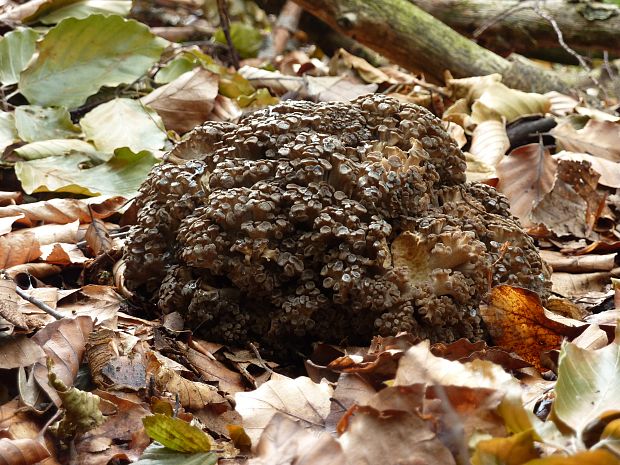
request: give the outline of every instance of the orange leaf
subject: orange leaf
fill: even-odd
[[[576,336],[578,329],[551,319],[546,315],[539,296],[530,290],[506,285],[500,285],[491,290],[487,307],[481,306],[481,315],[495,343],[503,348],[514,352],[539,369],[541,368],[540,356],[542,352],[559,348],[564,336]]]

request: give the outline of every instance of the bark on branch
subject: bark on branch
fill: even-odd
[[[472,38],[478,30],[476,39],[479,44],[502,55],[517,53],[527,56],[567,60],[574,61],[572,57],[560,47],[557,35],[551,24],[536,11],[537,6],[542,9],[555,20],[567,44],[578,52],[587,56],[602,55],[606,50],[611,58],[620,57],[620,6],[598,2],[584,3],[570,3],[565,0],[547,0],[543,2],[511,0],[407,0],[462,34]]]
[[[509,61],[466,38],[407,0],[294,0],[302,7],[338,31],[351,37],[407,69],[417,72],[421,71],[428,77],[441,83],[445,71],[449,70],[455,77],[464,77],[500,73],[508,86],[528,91],[543,92],[551,90],[568,91],[571,84],[557,74],[541,69],[518,55]]]

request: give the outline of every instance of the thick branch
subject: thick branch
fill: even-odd
[[[441,83],[445,71],[449,70],[455,77],[462,77],[500,73],[507,85],[525,90],[544,92],[550,90],[566,91],[570,85],[555,74],[541,69],[531,64],[524,59],[509,61],[469,40],[430,15],[406,0],[294,0],[308,11],[340,32],[349,36],[380,53],[392,61],[410,70],[423,72],[429,77]]]
[[[612,58],[620,56],[620,7],[613,5],[596,2],[588,3],[570,3],[565,0],[547,0],[543,2],[511,0],[407,0],[464,35],[471,37],[478,30],[477,43],[504,56],[514,52],[531,57],[556,57],[575,60],[561,48],[552,25],[535,11],[537,4],[553,18],[562,32],[567,44],[586,56],[600,55],[606,50]]]

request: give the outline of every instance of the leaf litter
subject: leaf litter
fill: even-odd
[[[444,89],[393,66],[378,66],[341,48],[328,57],[312,44],[282,52],[267,67],[255,56],[266,33],[260,14],[235,24],[233,40],[247,58],[238,71],[228,68],[217,47],[173,44],[155,36],[144,23],[124,18],[132,2],[66,2],[47,0],[27,3],[0,13],[24,25],[49,24],[51,28],[20,27],[0,38],[0,81],[7,90],[20,93],[27,102],[10,101],[0,114],[0,146],[5,161],[14,167],[18,183],[0,193],[0,260],[5,279],[0,280],[0,368],[9,375],[0,407],[0,458],[8,463],[111,463],[118,460],[146,465],[212,463],[287,464],[395,463],[619,464],[618,385],[617,291],[618,211],[620,117],[610,109],[617,101],[595,107],[590,100],[553,92],[543,95],[510,89],[495,75],[447,80]],[[283,367],[262,358],[256,347],[228,347],[195,338],[170,314],[161,322],[152,315],[132,315],[117,263],[128,226],[136,219],[129,203],[152,165],[190,129],[206,120],[234,121],[245,110],[284,99],[343,100],[378,91],[426,106],[444,119],[447,129],[466,151],[469,178],[495,185],[511,202],[513,213],[526,225],[554,270],[554,291],[565,299],[550,300],[545,308],[536,294],[509,285],[492,288],[480,314],[492,331],[493,345],[463,340],[434,346],[405,334],[389,338],[376,337],[367,348],[319,345],[303,367]],[[527,120],[543,127],[550,118],[556,127],[530,135],[526,143],[516,142],[508,128]],[[193,19],[192,2],[183,0],[179,10]],[[74,46],[87,39],[93,41],[88,53]],[[166,21],[168,5],[157,12]]]

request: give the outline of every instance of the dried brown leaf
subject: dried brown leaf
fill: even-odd
[[[18,220],[24,218],[24,214],[19,214],[12,216],[0,217],[0,236],[9,233],[13,228],[13,224]]]
[[[517,356],[506,351],[499,347],[488,347],[485,341],[478,341],[473,343],[466,339],[460,339],[452,343],[448,344],[441,343],[433,344],[431,351],[435,355],[448,360],[458,361],[462,363],[472,361],[477,359],[482,360],[487,360],[501,366],[508,371],[515,370],[531,366],[532,365]]]
[[[20,299],[16,292],[17,285],[13,280],[7,279],[0,279],[0,316],[10,323],[16,328],[20,330],[28,330],[28,324],[25,317],[19,309],[18,302]]]
[[[580,297],[595,292],[603,292],[609,283],[612,276],[611,272],[577,273],[579,274],[560,272],[554,272],[552,276],[552,291],[557,294],[566,297]]]
[[[200,374],[203,379],[208,382],[217,382],[220,390],[229,394],[234,395],[235,393],[244,391],[245,387],[242,376],[238,373],[231,370],[216,359],[208,357],[194,349],[189,348],[186,353],[187,360]]]
[[[75,440],[75,463],[93,465],[106,465],[114,459],[132,462],[137,460],[150,442],[150,440],[144,431],[142,419],[151,413],[142,404],[138,399],[134,400],[121,397],[105,391],[95,390],[95,394],[105,401],[114,405],[114,412],[106,417],[106,421],[101,426],[89,431]]]
[[[108,231],[107,230],[104,222],[95,218],[88,228],[85,234],[85,239],[88,245],[94,252],[95,256],[109,252],[113,249],[113,241]]]
[[[137,391],[146,388],[146,369],[143,354],[142,343],[138,337],[101,327],[90,333],[87,345],[86,356],[93,381],[99,388],[118,391]]]
[[[10,233],[0,237],[0,269],[7,268],[31,262],[37,259],[40,255],[40,245],[34,233],[22,233],[18,234]]]
[[[54,199],[26,204],[0,207],[0,218],[19,214],[25,216],[17,222],[30,227],[38,223],[49,223],[62,224],[71,223],[77,220],[82,223],[89,223],[93,218],[105,218],[115,213],[126,201],[125,197],[115,196],[100,196],[87,199]]]
[[[59,243],[50,244],[40,246],[41,254],[39,258],[47,263],[61,265],[82,264],[89,260],[75,244]]]
[[[175,371],[163,364],[151,353],[148,357],[149,363],[147,370],[155,385],[159,390],[178,394],[181,406],[192,409],[199,409],[211,405],[219,404],[225,408],[227,401],[218,393],[216,388],[205,383],[192,381],[183,377]]]
[[[40,245],[44,245],[58,243],[76,243],[77,241],[79,226],[79,221],[78,220],[65,224],[52,224],[34,227],[26,229],[15,231],[5,236],[7,239],[11,236],[28,235],[33,235],[36,240]]]
[[[248,465],[271,465],[275,464],[282,465],[310,464],[315,465],[339,465],[346,462],[341,446],[333,437],[326,433],[317,434],[305,428],[300,422],[281,414],[276,414],[268,424],[257,446],[256,457],[250,460]]]
[[[332,56],[330,63],[330,74],[333,76],[339,76],[344,75],[352,71],[356,73],[361,79],[367,83],[381,84],[386,83],[394,84],[398,82],[390,77],[382,71],[372,65],[366,60],[360,57],[354,55],[341,48]]]
[[[325,383],[317,384],[306,377],[301,377],[294,379],[279,376],[263,384],[257,390],[249,392],[240,392],[235,395],[236,409],[243,418],[243,425],[253,444],[257,444],[263,432],[273,417],[278,413],[300,421],[302,426],[306,429],[322,431],[325,429],[325,421],[330,411],[330,398],[333,392],[332,388]]]
[[[72,319],[65,319],[52,322],[35,334],[33,338],[43,349],[47,357],[51,359],[54,365],[54,371],[60,380],[67,386],[72,386],[84,354],[87,338],[93,327],[93,320],[87,316],[79,316]],[[54,402],[58,406],[62,403],[56,392],[48,383],[48,372],[45,360],[41,360],[34,365],[35,378],[40,386]]]
[[[50,456],[50,454],[46,447],[38,440],[34,439],[14,439],[0,438],[0,460],[7,465],[31,465],[39,462]]]
[[[426,424],[417,414],[403,411],[379,411],[369,406],[357,406],[349,411],[346,432],[339,438],[348,463],[369,465],[380,463],[384,465],[411,464],[418,463],[423,464],[440,463],[446,465],[455,464],[453,456]]]
[[[616,162],[584,153],[578,153],[565,151],[562,151],[552,156],[558,160],[576,161],[579,162],[583,161],[590,163],[592,167],[600,176],[598,183],[607,187],[620,188],[620,162]]]
[[[620,161],[620,144],[617,143],[620,138],[620,122],[602,121],[590,119],[583,128],[577,130],[568,122],[559,125],[552,129],[551,133],[558,141],[564,150],[575,152],[585,152],[612,161],[616,162]]]
[[[0,338],[0,369],[9,369],[29,366],[42,358],[45,354],[39,345],[24,335],[14,335],[10,338]]]
[[[556,251],[545,250],[541,250],[540,253],[545,262],[550,265],[555,272],[561,272],[580,273],[596,271],[610,271],[614,268],[616,253],[600,255],[584,255],[578,256],[572,255],[568,256]]]
[[[532,221],[543,225],[557,236],[573,235],[579,238],[589,236],[599,215],[605,199],[604,195],[597,192],[596,188],[599,176],[590,166],[587,162],[561,160],[558,162],[556,179],[552,189],[534,208],[531,215]]]
[[[511,206],[511,211],[521,222],[525,226],[531,226],[530,213],[553,187],[557,168],[557,162],[551,156],[548,150],[538,144],[528,144],[514,150],[500,161],[496,168],[499,180],[497,189],[507,197]]]
[[[183,74],[171,82],[160,87],[141,99],[142,103],[155,110],[161,117],[166,128],[183,134],[205,121],[214,108],[214,102],[218,92],[219,75],[200,67],[198,67]]]
[[[398,386],[403,386],[421,383],[430,385],[457,386],[476,388],[488,388],[500,390],[505,390],[517,383],[516,379],[504,371],[501,366],[485,360],[474,360],[470,362],[463,363],[452,361],[433,355],[430,349],[430,342],[426,340],[410,348],[404,355],[400,361],[394,384]]]
[[[494,342],[505,349],[516,353],[525,360],[539,369],[543,368],[539,357],[543,352],[559,348],[563,339],[568,336],[576,336],[578,332],[574,327],[552,320],[543,307],[539,296],[535,293],[526,289],[503,285],[499,285],[491,290],[487,306],[480,309],[482,318],[485,323]]]

